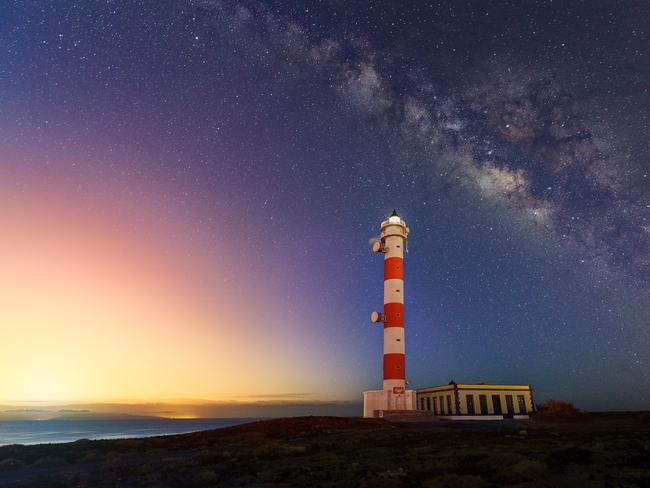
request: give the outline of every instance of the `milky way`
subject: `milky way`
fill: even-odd
[[[30,178],[53,186],[65,184],[152,206],[161,224],[180,217],[216,249],[227,240],[220,219],[232,222],[227,235],[236,242],[239,269],[201,261],[222,282],[239,286],[241,267],[286,318],[286,337],[301,332],[282,354],[298,370],[303,363],[294,350],[311,350],[314,371],[336,365],[341,376],[310,387],[315,397],[356,399],[356,391],[375,387],[381,377],[381,334],[367,325],[367,316],[381,301],[381,265],[366,245],[387,211],[398,208],[413,230],[406,262],[407,372],[415,387],[450,381],[531,382],[542,398],[563,397],[587,408],[648,408],[650,385],[650,210],[648,10],[646,2],[520,2],[489,5],[483,2],[419,2],[405,7],[392,2],[254,2],[243,1],[65,2],[14,2],[0,18],[0,140],[5,181],[20,167]]]

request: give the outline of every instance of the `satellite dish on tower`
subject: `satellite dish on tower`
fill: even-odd
[[[372,251],[375,252],[384,252],[384,245],[379,236],[375,236],[370,239],[369,242],[372,246]]]

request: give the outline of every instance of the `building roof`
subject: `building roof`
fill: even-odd
[[[531,385],[513,385],[491,384],[461,384],[449,383],[451,384],[421,388],[415,389],[419,393],[423,393],[452,390],[456,387],[460,390],[520,390],[524,391],[531,390]]]

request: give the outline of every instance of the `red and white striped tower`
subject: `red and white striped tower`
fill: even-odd
[[[374,311],[370,318],[374,322],[383,322],[384,327],[383,389],[394,394],[404,394],[406,385],[405,368],[404,323],[404,268],[403,261],[406,242],[409,233],[409,229],[406,224],[394,210],[389,218],[381,223],[380,230],[380,238],[373,246],[373,251],[384,253],[384,305],[383,314]]]
[[[384,323],[384,389],[397,394],[403,394],[406,387],[406,376],[404,346],[404,250],[409,229],[394,209],[390,216],[381,223],[379,240],[373,247],[374,252],[384,252],[384,312],[380,318],[374,313],[370,320]]]
[[[364,417],[381,417],[386,411],[395,411],[416,410],[416,391],[406,389],[404,329],[404,284],[403,261],[409,230],[406,224],[394,210],[389,217],[381,223],[379,237],[373,244],[373,251],[384,254],[384,305],[383,312],[372,312],[371,317],[372,322],[384,323],[383,385],[383,389],[364,391]]]

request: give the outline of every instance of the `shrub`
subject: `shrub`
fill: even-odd
[[[486,488],[491,484],[479,476],[469,475],[447,474],[427,480],[423,483],[423,487],[428,488]]]
[[[558,400],[548,400],[540,406],[534,418],[537,420],[557,421],[568,420],[574,420],[580,416],[580,412],[572,403]]]
[[[21,460],[14,458],[7,458],[0,461],[0,470],[16,468],[24,466],[24,464]]]
[[[34,465],[44,467],[56,466],[61,465],[66,463],[65,459],[55,456],[45,456],[35,461]]]
[[[511,466],[520,462],[526,459],[524,456],[518,453],[509,451],[498,451],[498,450],[488,454],[486,457],[477,461],[475,467],[480,471],[484,473],[492,473],[500,469],[505,466]]]
[[[525,459],[510,466],[505,466],[497,472],[497,477],[501,480],[514,483],[520,482],[531,481],[542,479],[548,474],[548,469],[545,463],[538,460]]]
[[[195,482],[199,484],[205,484],[209,485],[220,482],[220,477],[215,471],[208,469],[204,469],[195,476]]]

